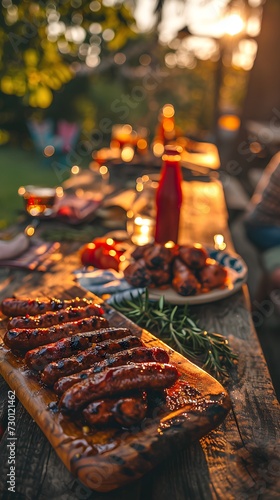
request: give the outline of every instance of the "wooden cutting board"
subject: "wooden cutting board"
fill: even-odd
[[[0,323],[0,372],[26,409],[42,430],[67,468],[89,488],[103,492],[112,490],[139,478],[172,453],[176,453],[191,442],[200,438],[219,425],[226,416],[230,408],[229,397],[222,385],[208,374],[171,349],[147,331],[141,329],[108,305],[104,304],[105,314],[111,326],[127,327],[142,339],[147,346],[152,347],[156,346],[165,348],[170,353],[170,362],[177,366],[180,373],[179,381],[167,391],[166,402],[160,397],[153,397],[148,415],[142,423],[131,430],[117,428],[113,429],[91,431],[82,421],[74,421],[58,412],[56,404],[57,398],[53,391],[42,386],[35,376],[28,370],[23,361],[5,347],[2,340],[6,327],[5,318]],[[99,303],[103,301],[80,288],[79,296],[93,298]],[[67,291],[67,296],[58,298],[67,298],[77,296],[77,286]]]

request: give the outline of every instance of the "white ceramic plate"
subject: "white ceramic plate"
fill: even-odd
[[[242,258],[238,255],[225,251],[216,250],[208,248],[209,256],[227,268],[229,279],[229,284],[222,289],[218,288],[206,293],[202,293],[194,296],[181,296],[173,288],[161,289],[157,289],[155,288],[149,289],[149,295],[150,299],[159,299],[160,296],[164,296],[169,303],[176,304],[200,304],[214,302],[225,298],[237,292],[242,286],[246,282],[248,269]]]

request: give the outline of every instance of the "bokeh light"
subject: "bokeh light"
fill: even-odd
[[[55,154],[55,149],[53,145],[49,145],[45,147],[43,151],[44,156],[49,157],[53,156],[54,152]]]
[[[106,41],[108,42],[112,40],[113,40],[114,36],[115,38],[115,32],[110,28],[108,28],[104,30],[102,34],[102,38]]]
[[[80,169],[79,166],[75,165],[73,167],[72,165],[71,172],[71,173],[75,175],[79,173]]]
[[[126,55],[123,53],[119,52],[114,55],[114,62],[119,65],[121,65],[125,63],[126,61]]]

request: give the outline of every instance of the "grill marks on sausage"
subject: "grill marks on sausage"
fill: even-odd
[[[163,348],[155,347],[151,348],[143,347],[137,347],[124,351],[120,351],[113,355],[111,355],[103,361],[95,363],[90,368],[66,377],[62,377],[55,383],[54,388],[55,392],[61,396],[64,392],[75,384],[84,380],[95,374],[103,371],[107,368],[115,366],[121,366],[130,363],[140,363],[154,361],[164,363],[168,363],[169,359],[169,355]]]
[[[28,367],[34,370],[42,370],[48,364],[53,361],[56,361],[62,358],[67,358],[80,351],[86,350],[92,346],[92,344],[98,343],[110,339],[121,339],[131,334],[130,330],[126,328],[116,328],[113,327],[101,329],[93,332],[88,332],[76,334],[70,337],[63,338],[60,340],[34,349],[27,352],[25,356],[25,360]]]
[[[109,328],[107,320],[101,316],[104,312],[102,307],[90,300],[77,298],[72,300],[51,299],[47,300],[28,300],[6,299],[1,304],[2,312],[10,317],[9,329],[4,338],[6,345],[12,349],[26,351],[25,360],[28,367],[41,372],[41,380],[45,385],[53,386],[56,393],[61,396],[60,409],[67,411],[82,411],[83,417],[89,425],[97,427],[116,423],[128,428],[138,423],[145,417],[147,410],[147,390],[162,390],[173,385],[179,376],[176,367],[169,365],[169,355],[164,349],[157,347],[147,348],[139,338],[132,335],[127,328]]]
[[[6,332],[4,338],[4,343],[12,349],[25,351],[47,344],[58,341],[64,337],[70,336],[76,333],[86,332],[108,327],[109,325],[107,320],[101,316],[93,316],[90,318],[86,318],[71,322],[66,323],[49,328],[27,329],[21,329],[17,328]]]
[[[80,354],[49,363],[44,369],[41,375],[42,382],[46,385],[51,386],[61,377],[75,373],[91,367],[92,364],[103,360],[108,356],[121,350],[125,350],[130,348],[143,346],[143,342],[137,337],[131,335],[122,339],[108,340],[101,342],[94,347],[86,350]]]
[[[147,398],[145,393],[129,397],[126,397],[107,399],[96,401],[87,406],[83,411],[83,415],[85,419],[90,425],[99,426],[104,426],[116,422],[120,424],[124,427],[129,427],[138,423],[145,417],[147,410]]]
[[[67,411],[76,411],[82,408],[92,401],[99,400],[106,397],[110,397],[123,394],[128,391],[139,390],[161,390],[172,386],[176,381],[179,375],[175,366],[168,364],[164,364],[152,362],[129,365],[118,367],[108,368],[104,373],[96,374],[85,380],[72,386],[63,395],[60,401],[60,409]]]
[[[65,300],[53,298],[47,299],[23,299],[7,298],[3,300],[1,305],[1,309],[4,314],[9,317],[30,315],[35,316],[44,313],[48,311],[59,311],[67,308],[71,306],[74,307],[84,307],[89,305],[93,303],[93,301],[89,299],[76,297],[72,299],[65,299]]]
[[[91,304],[85,307],[75,307],[71,306],[64,310],[54,312],[50,311],[46,313],[35,316],[26,315],[24,316],[14,317],[10,319],[8,327],[9,329],[18,328],[45,328],[60,324],[69,322],[84,318],[88,318],[92,316],[101,316],[104,312],[101,306],[97,304]]]

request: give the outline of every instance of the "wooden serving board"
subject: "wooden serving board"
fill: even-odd
[[[133,334],[139,335],[148,347],[159,346],[165,348],[170,353],[170,362],[176,365],[180,373],[179,381],[167,391],[166,406],[155,399],[148,415],[140,425],[131,430],[121,429],[114,429],[90,431],[83,422],[74,421],[51,408],[56,408],[57,397],[53,391],[42,386],[33,374],[28,370],[23,361],[5,347],[2,340],[6,327],[5,318],[0,324],[1,343],[0,348],[0,372],[4,378],[26,409],[42,430],[67,468],[83,483],[91,489],[103,492],[112,490],[139,478],[171,453],[176,453],[191,442],[200,438],[221,423],[230,409],[229,397],[222,385],[208,374],[171,349],[147,331],[141,329],[108,305],[104,304],[105,314],[111,326],[129,327]],[[99,304],[102,300],[81,289],[79,295],[95,299]],[[75,287],[75,297],[77,294],[77,287]]]

